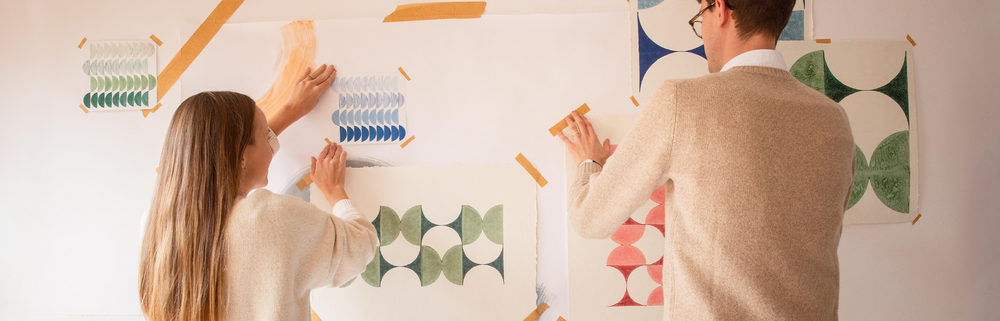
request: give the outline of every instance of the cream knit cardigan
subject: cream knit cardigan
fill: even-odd
[[[665,208],[666,237],[663,266],[664,320],[837,320],[839,273],[837,251],[844,213],[852,184],[855,146],[845,110],[824,95],[798,82],[785,70],[766,67],[742,66],[700,78],[665,82],[650,98],[635,124],[603,168],[591,162],[580,165],[570,192],[569,223],[583,237],[604,238],[610,236],[658,187],[666,183]]]
[[[322,211],[314,205],[291,196],[278,195],[264,189],[259,189],[236,202],[226,228],[227,259],[225,273],[225,283],[228,296],[226,311],[226,320],[310,320],[310,290],[321,287],[342,285],[363,272],[373,257],[379,243],[375,228],[349,200],[342,200],[333,207],[333,214]]]

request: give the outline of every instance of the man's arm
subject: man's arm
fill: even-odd
[[[581,236],[589,238],[605,238],[611,236],[628,217],[647,200],[654,189],[667,181],[666,173],[672,152],[675,123],[677,114],[676,101],[676,84],[668,81],[654,94],[641,113],[636,123],[617,148],[613,157],[608,158],[603,168],[598,164],[587,162],[580,164],[576,171],[576,179],[569,191],[570,201],[568,212],[568,221]],[[593,158],[588,155],[578,155],[573,148],[586,143],[583,136],[575,142],[568,143],[571,153],[582,158]],[[589,122],[581,116],[583,124],[577,127],[590,127]]]

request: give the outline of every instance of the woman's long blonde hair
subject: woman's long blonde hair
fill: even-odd
[[[227,219],[240,191],[240,172],[243,153],[252,142],[256,102],[246,95],[230,92],[204,92],[187,98],[175,112],[167,132],[161,156],[159,173],[142,244],[140,266],[139,291],[143,312],[149,321],[222,320],[225,302],[224,281],[224,270],[226,258],[224,235]]]

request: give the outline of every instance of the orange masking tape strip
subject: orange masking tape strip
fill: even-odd
[[[79,106],[85,113],[89,113],[89,112],[86,107],[82,104],[79,105]]]
[[[318,315],[314,310],[311,310],[311,321],[322,321]]]
[[[400,67],[398,69],[401,74],[409,81],[411,80],[409,76],[407,74],[403,69],[404,68]]]
[[[525,318],[524,321],[535,321],[550,307],[544,302],[543,302]]]
[[[536,181],[542,188],[547,184],[547,181],[535,167],[526,159],[524,155],[519,153],[519,154],[516,158],[516,160]]]
[[[410,138],[405,141],[405,142],[401,144],[401,148],[405,148],[409,143],[415,139],[415,136],[410,136]]]
[[[630,98],[634,105],[637,107],[640,105],[639,103],[634,96],[631,96]]]
[[[566,321],[566,319],[564,319],[564,318],[560,316],[561,317],[558,317],[557,321]]]
[[[78,48],[81,49],[82,49],[83,46],[87,40],[88,39],[84,37],[80,43],[79,42]]]
[[[324,139],[328,145],[332,144],[334,143],[327,138],[324,138]]]
[[[245,0],[222,0],[219,4],[213,11],[192,35],[157,77],[157,101],[160,101],[186,70],[194,60],[218,32],[224,24],[240,6]]]
[[[155,113],[162,105],[161,103],[156,103],[158,104],[153,107],[155,108],[152,108],[151,113]]]
[[[912,221],[911,225],[915,225],[915,224],[922,216],[922,214],[918,213],[918,216]]]
[[[916,43],[915,42],[910,35],[907,35],[906,38],[911,44],[912,46],[916,46]]]
[[[164,43],[154,35],[151,35],[149,38],[157,44],[157,46],[160,46]]]
[[[816,39],[815,42],[817,43],[821,43],[828,44],[832,42],[831,39]]]
[[[141,110],[144,118],[146,118],[152,111],[152,109],[143,109]]]
[[[556,136],[558,132],[559,132],[569,126],[566,121],[566,117],[570,117],[571,114],[563,118],[562,120],[548,130],[552,136]],[[591,110],[587,104],[584,104],[575,111],[579,114],[584,115]]]
[[[313,183],[312,179],[311,178],[311,174],[307,175],[302,179],[296,183],[296,186],[300,191],[305,189],[307,187]]]
[[[466,19],[481,18],[485,10],[487,4],[484,0],[474,2],[444,2],[422,3],[400,5],[390,14],[385,17],[383,22],[417,21],[426,20],[449,19]]]

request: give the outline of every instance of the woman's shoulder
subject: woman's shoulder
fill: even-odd
[[[247,215],[253,217],[265,216],[293,212],[299,212],[315,210],[315,206],[298,198],[293,196],[277,194],[262,188],[251,192],[248,196],[237,201],[232,211],[235,216]]]

